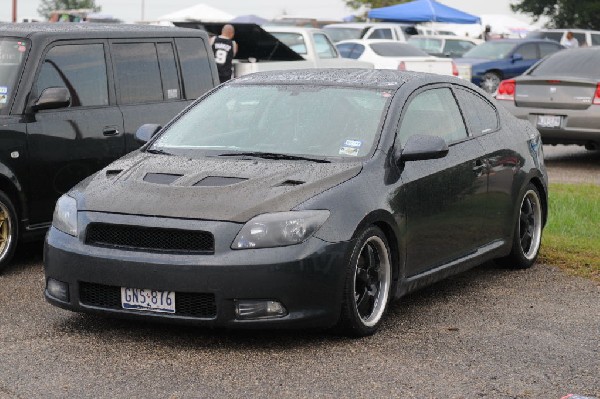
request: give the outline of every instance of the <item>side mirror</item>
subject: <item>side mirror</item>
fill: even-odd
[[[154,135],[162,129],[162,126],[157,124],[144,124],[138,128],[135,134],[135,138],[138,142],[143,144],[148,142]]]
[[[422,160],[437,159],[446,156],[449,150],[446,141],[440,137],[427,135],[414,135],[409,137],[406,143],[397,158],[397,162],[401,162]]]
[[[52,109],[64,108],[69,106],[71,101],[70,93],[67,88],[61,87],[50,87],[43,90],[43,91],[38,99],[32,107],[33,111]]]
[[[512,56],[512,62],[515,62],[523,60],[523,56],[519,53],[514,53]]]

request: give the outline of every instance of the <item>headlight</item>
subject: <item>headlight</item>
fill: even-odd
[[[329,211],[325,210],[313,210],[309,211],[296,211],[272,213],[256,216],[245,224],[232,244],[231,249],[237,249],[264,248],[286,246],[301,243],[315,233],[323,224],[329,216]]]
[[[52,224],[56,229],[73,236],[77,236],[77,208],[75,199],[66,195],[62,195],[58,200],[55,207]]]

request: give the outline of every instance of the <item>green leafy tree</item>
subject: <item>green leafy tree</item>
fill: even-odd
[[[354,9],[358,9],[362,6],[366,6],[369,5],[371,9],[385,7],[407,2],[408,0],[344,0],[345,4],[349,7]]]
[[[95,5],[95,0],[41,0],[40,5],[37,10],[39,14],[45,17],[45,18],[49,18],[52,11],[60,10],[75,9],[91,9],[96,12],[101,10],[101,7]]]
[[[600,30],[600,0],[521,0],[511,6],[512,10],[516,12],[520,12],[531,15],[536,21],[542,16],[547,17],[551,20],[547,25],[551,28],[574,28]]]

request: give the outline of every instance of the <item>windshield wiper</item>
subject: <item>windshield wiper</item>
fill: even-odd
[[[223,157],[227,157],[244,156],[261,158],[265,159],[288,160],[302,160],[320,163],[330,163],[331,161],[325,159],[300,156],[288,154],[275,153],[267,152],[233,152],[231,153],[225,153],[217,155]]]
[[[148,148],[150,149],[146,149],[145,152],[153,154],[170,155],[175,155],[161,149],[155,148]]]

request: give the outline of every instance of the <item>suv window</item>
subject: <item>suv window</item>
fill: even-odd
[[[334,46],[330,42],[326,36],[322,34],[314,34],[313,37],[314,37],[315,49],[319,58],[325,59],[336,58],[338,56]]]
[[[521,54],[524,60],[534,60],[539,58],[537,50],[537,45],[533,43],[528,43],[520,46],[516,49],[515,53]]]
[[[481,135],[498,129],[499,124],[496,109],[486,100],[479,95],[464,89],[457,89],[456,94],[459,100],[466,121],[473,135]]]
[[[450,143],[467,138],[467,132],[455,99],[450,89],[446,88],[440,88],[438,89],[433,89],[420,93],[412,99],[403,117],[398,134],[398,139],[403,147],[408,138],[413,135],[436,135],[446,140],[446,142]]]
[[[540,58],[543,58],[550,54],[551,54],[561,49],[561,48],[558,44],[552,43],[541,43],[539,44],[540,52]]]
[[[120,95],[119,96],[119,104],[131,104],[163,101],[163,91],[161,81],[157,54],[155,44],[145,42],[143,43],[121,43],[113,45],[113,56],[115,67],[115,73]]]
[[[204,41],[199,38],[180,38],[175,40],[180,63],[184,86],[185,99],[196,99],[214,87],[213,74],[210,68],[211,63],[208,59],[208,54],[204,45]]]
[[[181,99],[179,80],[173,46],[171,43],[157,43],[157,49],[160,69],[162,80],[163,96],[165,100],[177,99]]]
[[[376,29],[369,35],[368,39],[388,39],[392,40],[393,39],[392,30],[390,29]]]
[[[35,87],[38,95],[45,89],[51,87],[66,87],[70,93],[72,107],[83,106],[103,106],[109,104],[108,93],[107,73],[104,50],[104,44],[58,45],[49,50],[42,64]]]

